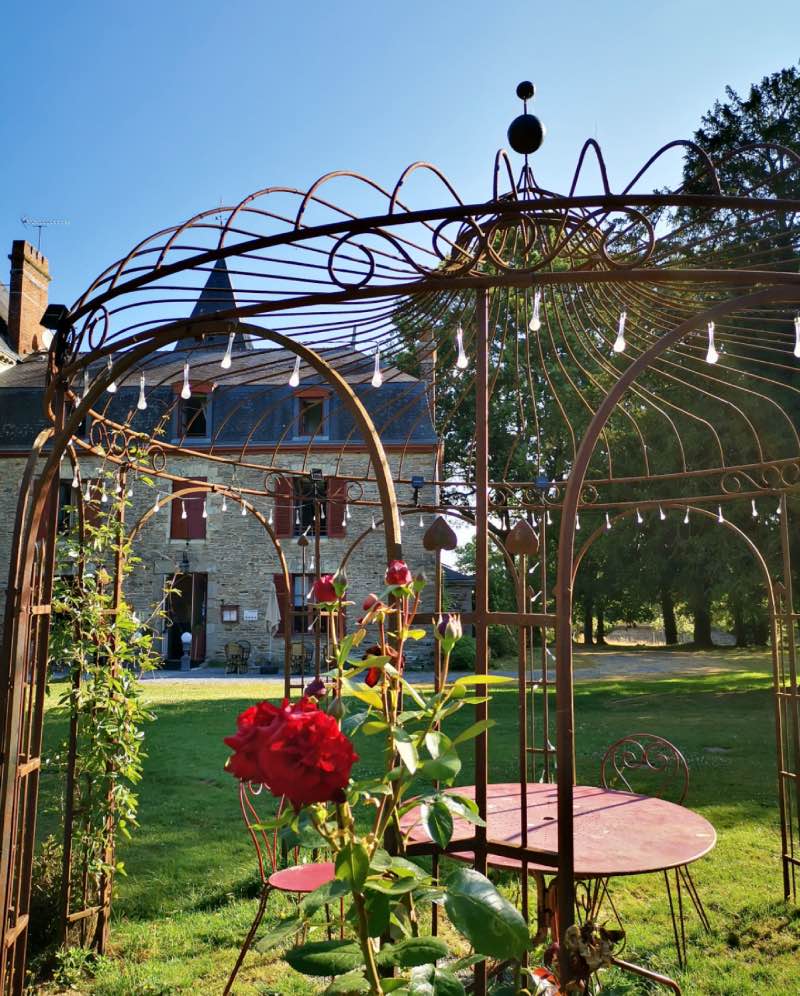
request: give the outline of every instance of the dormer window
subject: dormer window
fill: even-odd
[[[180,413],[181,435],[187,438],[197,439],[198,438],[205,439],[209,438],[209,418],[210,414],[209,405],[210,397],[204,394],[193,393],[191,397],[180,401]]]
[[[328,423],[329,409],[328,393],[324,389],[316,388],[310,388],[305,390],[299,391],[295,394],[295,412],[296,438],[307,439],[327,439],[329,435]]]

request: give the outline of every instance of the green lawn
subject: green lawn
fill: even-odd
[[[655,877],[617,881],[614,895],[628,929],[627,957],[677,977],[685,994],[800,993],[800,910],[782,903],[771,692],[766,658],[732,659],[730,671],[693,676],[578,684],[576,691],[578,774],[580,782],[597,783],[599,761],[606,745],[625,733],[644,730],[667,736],[683,749],[693,774],[688,804],[704,814],[717,828],[720,843],[711,855],[695,866],[695,877],[711,918],[714,932],[707,937],[690,916],[689,971],[677,973],[663,884]],[[148,757],[141,792],[140,831],[119,849],[129,877],[118,879],[111,954],[98,965],[94,978],[71,990],[105,996],[158,996],[220,993],[254,910],[257,885],[254,856],[238,812],[236,783],[221,769],[227,752],[221,741],[241,709],[264,694],[264,683],[150,683],[146,694],[159,718],[147,730]],[[238,979],[237,994],[307,993],[311,987],[282,963],[256,953],[250,955]],[[516,779],[516,693],[495,693],[492,711],[499,724],[492,732],[492,778],[498,782]],[[44,776],[41,834],[55,827],[61,805],[57,775]],[[51,695],[46,727],[47,750],[54,751],[66,732],[64,718]],[[614,977],[607,991],[628,994],[651,992],[641,982]],[[271,912],[281,913],[280,898],[272,897]],[[468,757],[462,782],[472,781]],[[515,883],[505,880],[512,897]]]

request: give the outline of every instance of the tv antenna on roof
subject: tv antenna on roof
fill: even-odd
[[[23,225],[27,228],[36,228],[38,233],[37,236],[37,251],[40,251],[41,247],[42,230],[47,227],[58,225],[68,225],[70,222],[66,219],[37,219],[23,214],[20,220]]]

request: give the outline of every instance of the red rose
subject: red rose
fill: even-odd
[[[338,597],[334,586],[332,574],[324,574],[315,580],[312,586],[310,594],[310,600],[315,603],[331,603],[336,602]]]
[[[338,800],[348,783],[352,766],[358,758],[349,739],[341,732],[335,719],[318,708],[316,703],[306,697],[291,705],[285,699],[280,709],[266,702],[242,712],[237,721],[237,733],[224,741],[235,750],[225,767],[238,778],[263,783],[276,796],[286,796],[296,809],[312,803]]]
[[[386,584],[390,586],[406,586],[412,584],[413,580],[413,576],[404,561],[395,560],[390,562],[386,572]]]

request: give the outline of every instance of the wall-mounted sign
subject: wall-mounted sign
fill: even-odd
[[[245,622],[252,622],[258,620],[258,609],[244,609],[243,618]]]

